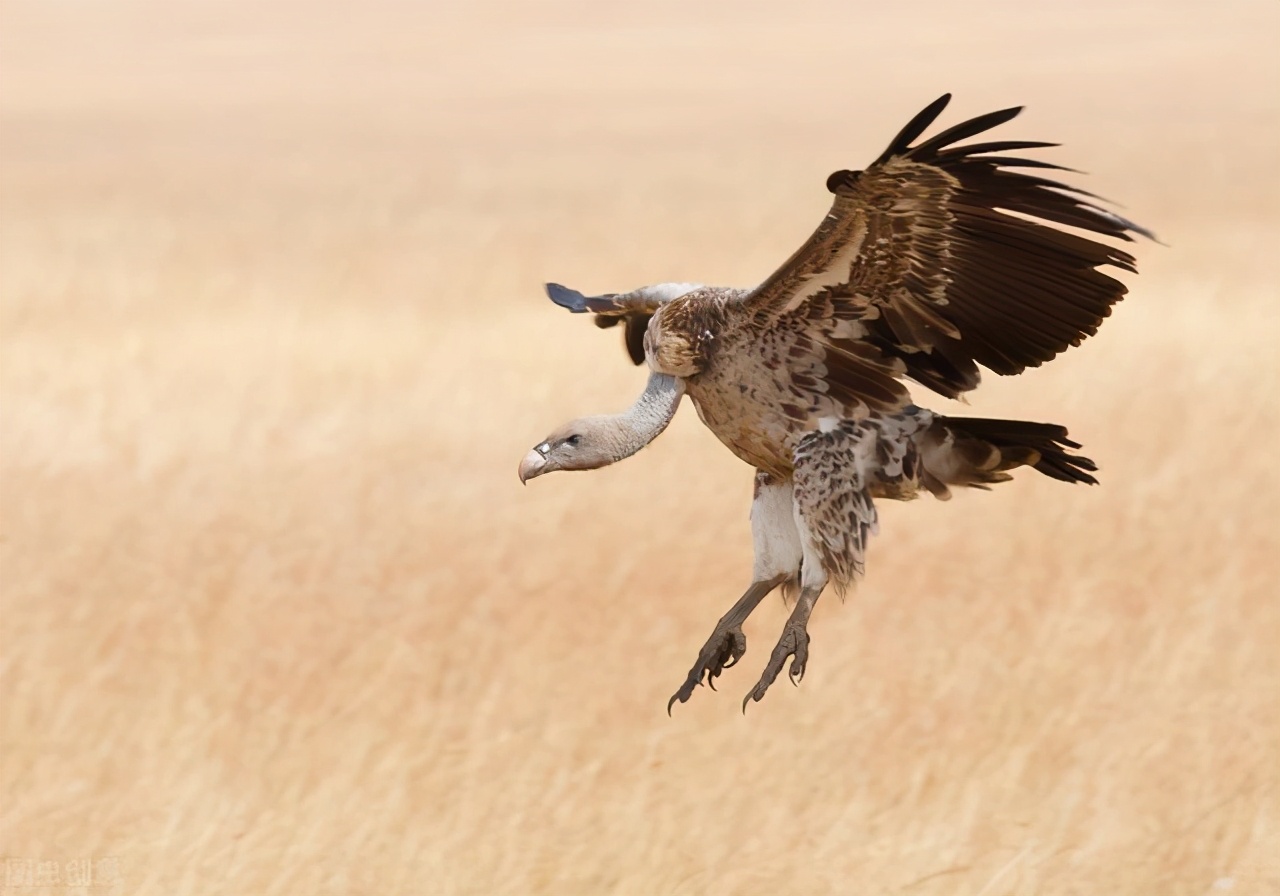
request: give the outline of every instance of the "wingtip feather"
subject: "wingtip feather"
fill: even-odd
[[[587,311],[587,297],[579,291],[571,289],[560,284],[548,282],[544,287],[547,294],[553,303],[574,313],[583,313]]]
[[[943,94],[915,115],[902,129],[874,164],[882,164],[894,156],[906,152],[910,147],[911,142],[921,135],[936,119],[952,100],[952,94],[948,92]]]
[[[929,156],[950,145],[1006,123],[1016,117],[1024,110],[1024,106],[1015,106],[988,113],[966,120],[943,131],[911,150],[913,156]]]

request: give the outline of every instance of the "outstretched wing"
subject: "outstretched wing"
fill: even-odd
[[[696,288],[693,284],[671,283],[645,287],[626,293],[589,296],[559,284],[547,283],[545,287],[549,298],[556,304],[575,313],[592,312],[597,327],[610,328],[623,323],[625,348],[635,365],[645,363],[643,340],[648,324],[654,313],[663,303]]]
[[[954,145],[1016,117],[1021,108],[998,111],[963,122],[915,146],[911,146],[951,100],[948,93],[919,113],[866,171],[836,171],[826,182],[835,199],[831,211],[803,247],[745,299],[745,309],[762,329],[782,327],[805,330],[824,350],[827,363],[871,356],[882,366],[891,361],[910,377],[944,395],[955,397],[979,384],[978,364],[1007,376],[1047,361],[1094,332],[1127,288],[1098,269],[1104,265],[1134,271],[1134,257],[1119,248],[1051,225],[1128,241],[1131,233],[1152,234],[1096,204],[1097,196],[1015,168],[1071,170],[1042,161],[1008,156],[1005,152],[1055,145],[1027,140]]]

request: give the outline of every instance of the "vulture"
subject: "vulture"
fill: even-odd
[[[825,181],[834,203],[810,238],[757,287],[739,288],[667,283],[593,297],[557,284],[546,284],[549,299],[572,312],[593,314],[599,327],[622,325],[630,359],[649,368],[647,387],[628,412],[572,420],[540,441],[519,463],[522,482],[555,470],[593,470],[629,457],[660,435],[687,394],[704,423],[730,451],[755,469],[751,525],[755,559],[749,588],[717,623],[669,705],[686,702],[700,684],[710,684],[746,653],[742,624],[766,596],[780,587],[795,603],[760,678],[741,703],[760,700],[789,661],[788,677],[798,685],[809,659],[809,615],[828,584],[842,594],[863,571],[868,537],[877,531],[876,498],[908,500],[925,491],[945,501],[954,487],[988,488],[1024,465],[1061,482],[1096,484],[1094,462],[1079,454],[1065,427],[1046,423],[945,416],[913,404],[905,379],[954,400],[979,385],[981,367],[1007,377],[1040,365],[1094,333],[1127,288],[1101,268],[1136,272],[1134,257],[1112,243],[1153,234],[1104,207],[1102,199],[1044,175],[1069,168],[1008,153],[1057,145],[1025,140],[966,141],[1016,117],[1021,106],[981,115],[917,142],[950,101],[948,93],[917,114],[865,171],[838,170]]]

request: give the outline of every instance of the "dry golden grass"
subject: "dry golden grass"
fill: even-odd
[[[1263,894],[1280,892],[1280,645],[1277,382],[1280,109],[1276,3],[1021,5],[948,6],[558,4],[446,10],[407,4],[66,4],[8,0],[0,12],[0,589],[0,855],[11,857],[0,893],[69,892],[68,861],[114,856],[119,878],[96,894],[312,893]],[[518,485],[514,466],[531,443],[564,418],[625,406],[642,385],[614,338],[548,306],[538,286],[549,278],[596,290],[675,278],[751,284],[800,243],[825,210],[824,175],[872,159],[904,119],[944,89],[957,92],[956,116],[1025,101],[1030,111],[1005,134],[1067,142],[1056,157],[1095,173],[1084,186],[1118,198],[1171,245],[1140,247],[1143,274],[1100,336],[1041,371],[984,386],[969,412],[1066,422],[1104,468],[1101,488],[1069,488],[1030,474],[991,493],[884,507],[866,581],[845,605],[827,597],[816,612],[809,677],[738,714],[786,612],[771,600],[752,622],[744,666],[667,719],[664,702],[749,573],[749,474],[685,411],[655,446],[618,468]],[[24,861],[58,862],[59,881],[27,887]]]

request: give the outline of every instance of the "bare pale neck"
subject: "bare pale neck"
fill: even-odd
[[[603,441],[607,442],[614,462],[631,456],[647,445],[663,432],[674,416],[684,392],[683,379],[652,372],[645,390],[633,405],[622,414],[598,416],[592,421]]]

